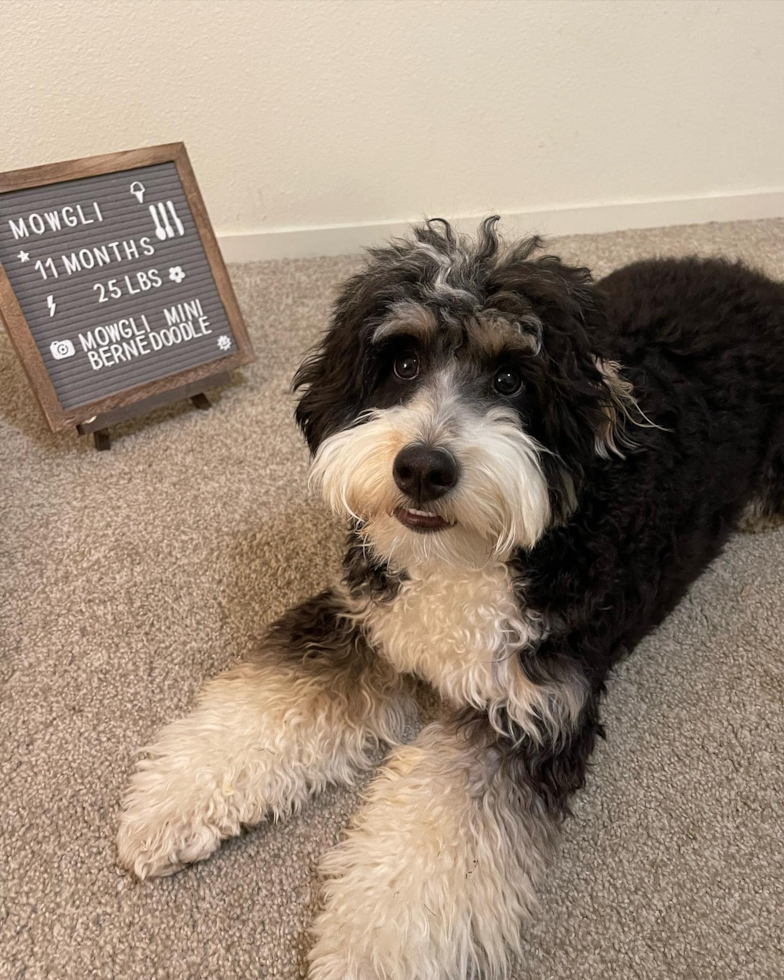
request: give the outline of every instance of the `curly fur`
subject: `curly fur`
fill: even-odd
[[[350,782],[379,742],[396,746],[407,714],[409,676],[428,682],[443,698],[448,718],[392,754],[343,843],[325,858],[326,902],[314,925],[311,980],[446,980],[504,976],[571,798],[583,785],[596,739],[603,735],[599,709],[609,672],[669,612],[737,526],[770,526],[784,518],[784,286],[740,264],[717,259],[652,260],[631,265],[594,284],[588,272],[540,253],[538,239],[505,245],[490,217],[474,241],[458,236],[445,221],[432,221],[371,254],[366,268],[343,287],[328,333],[299,369],[297,417],[315,458],[314,472],[335,512],[351,519],[342,583],[296,608],[273,627],[258,660],[209,686],[194,715],[167,728],[133,778],[120,831],[120,860],[142,876],[166,873],[207,854],[243,824],[282,815],[330,782]],[[436,533],[419,535],[396,516],[410,500],[392,476],[396,454],[412,442],[448,451],[459,475],[455,486],[425,506],[444,521]],[[500,396],[492,378],[510,365],[523,378],[519,390]],[[400,351],[416,351],[420,372],[406,381],[392,370]]]

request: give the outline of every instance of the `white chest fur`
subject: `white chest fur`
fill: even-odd
[[[412,570],[393,600],[374,604],[364,623],[373,646],[399,671],[414,674],[432,684],[445,699],[458,706],[470,705],[490,711],[502,707],[508,709],[516,721],[526,727],[532,712],[537,712],[543,692],[529,681],[520,667],[519,651],[541,634],[537,621],[526,616],[514,594],[512,579],[508,567],[500,563],[476,570],[445,567]]]

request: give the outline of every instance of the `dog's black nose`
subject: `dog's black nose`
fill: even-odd
[[[393,473],[395,482],[400,489],[417,503],[422,503],[436,499],[444,495],[456,485],[458,478],[458,466],[452,455],[442,449],[435,449],[419,444],[413,444],[403,448],[398,454],[394,462]]]

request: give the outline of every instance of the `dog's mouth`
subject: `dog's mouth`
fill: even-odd
[[[394,510],[394,515],[403,526],[420,533],[430,533],[439,531],[455,526],[440,515],[421,510],[399,507]]]

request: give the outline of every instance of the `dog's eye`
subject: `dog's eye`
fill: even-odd
[[[403,380],[411,380],[416,378],[419,373],[419,363],[416,354],[411,352],[407,352],[396,357],[394,364],[394,371],[396,376]]]
[[[508,397],[518,394],[522,387],[522,379],[518,371],[513,368],[508,367],[504,367],[497,372],[493,381],[493,388],[500,394]]]

